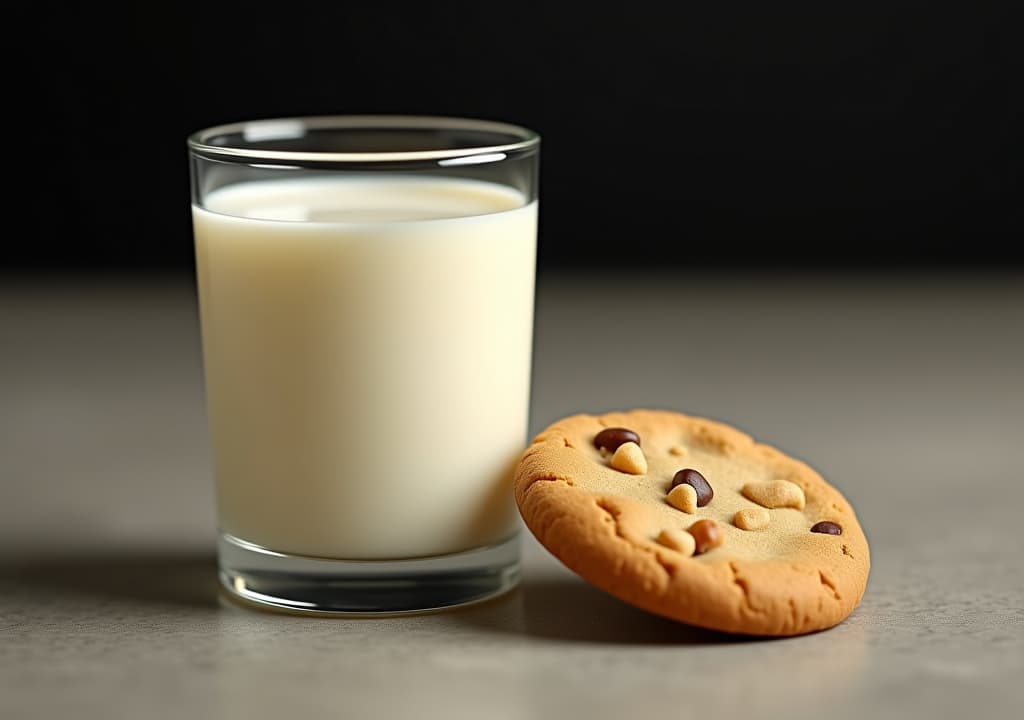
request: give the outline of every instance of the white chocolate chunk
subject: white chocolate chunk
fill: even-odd
[[[696,491],[691,485],[683,483],[670,490],[666,497],[666,501],[675,508],[687,513],[692,514],[697,510],[697,495]]]
[[[745,484],[741,491],[744,497],[766,508],[788,508],[803,509],[805,505],[805,497],[802,489],[793,483],[783,480],[774,480],[774,481],[750,483]]]
[[[663,546],[679,552],[686,556],[690,556],[694,553],[696,545],[695,538],[689,532],[671,529],[663,529],[657,537],[657,542]]]
[[[647,461],[640,446],[633,442],[626,442],[619,446],[612,457],[610,463],[611,467],[622,472],[637,475],[646,474],[648,469]]]
[[[734,523],[738,528],[749,531],[761,529],[769,524],[770,516],[768,510],[761,508],[747,508],[737,512],[734,517]]]

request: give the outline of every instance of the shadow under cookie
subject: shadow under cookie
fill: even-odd
[[[723,633],[682,624],[635,608],[572,576],[558,577],[525,578],[516,591],[495,601],[454,613],[460,622],[485,630],[570,642],[633,645],[689,645],[734,644],[746,642],[763,642],[771,639]]]

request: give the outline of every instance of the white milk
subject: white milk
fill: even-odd
[[[343,559],[394,559],[456,552],[505,540],[516,528],[509,471],[526,441],[532,330],[537,207],[509,188],[474,181],[382,177],[367,179],[309,179],[239,184],[215,191],[193,213],[207,389],[221,530],[251,543],[285,553]]]

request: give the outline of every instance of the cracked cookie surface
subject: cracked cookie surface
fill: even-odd
[[[796,635],[830,627],[844,620],[861,600],[869,570],[869,547],[850,504],[811,467],[722,423],[668,411],[636,410],[598,415],[577,415],[557,421],[537,436],[521,457],[515,472],[515,496],[525,524],[548,550],[588,582],[640,608],[681,621],[723,631],[761,635]],[[611,462],[615,452],[603,438],[628,435],[607,430],[628,430],[637,436],[647,470],[641,474],[620,471]],[[684,513],[667,495],[685,478],[699,487],[698,476],[710,486],[701,496],[714,492],[706,505],[691,504]],[[717,525],[721,534],[714,543],[706,543],[707,520]],[[680,541],[679,533],[694,532],[698,542]]]

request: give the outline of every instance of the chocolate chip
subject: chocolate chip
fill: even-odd
[[[674,475],[670,489],[682,484],[687,484],[694,488],[697,494],[697,507],[705,507],[712,499],[714,495],[713,489],[701,473],[694,469],[687,468],[679,471]]]
[[[611,452],[613,452],[621,445],[627,442],[633,442],[640,446],[641,444],[639,435],[633,431],[625,428],[606,428],[596,435],[593,442],[594,446],[599,449],[604,448]]]
[[[722,545],[724,541],[724,535],[720,527],[714,519],[704,519],[696,522],[688,528],[688,532],[695,538],[695,555],[699,555]]]
[[[810,532],[834,535],[842,535],[842,530],[841,526],[833,522],[827,521],[822,521],[817,523],[810,528]]]

